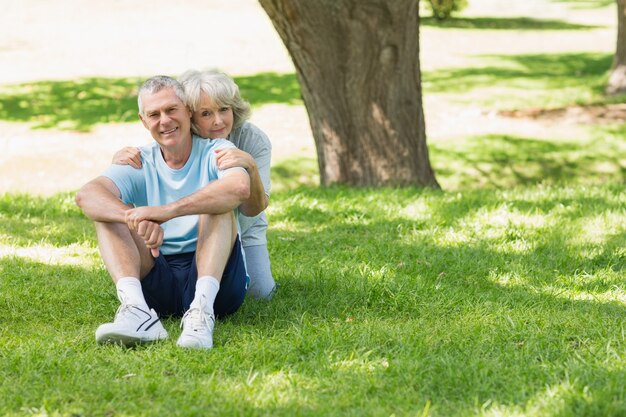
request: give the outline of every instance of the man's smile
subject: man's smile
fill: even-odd
[[[163,134],[166,135],[170,134],[174,132],[179,128],[177,127],[171,129],[169,130],[160,132]]]

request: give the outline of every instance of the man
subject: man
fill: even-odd
[[[126,165],[112,165],[102,175],[83,186],[76,196],[77,203],[88,217],[95,222],[101,256],[116,286],[121,305],[113,322],[101,325],[95,333],[98,343],[120,343],[127,346],[166,339],[168,335],[157,315],[183,315],[182,332],[176,344],[187,348],[212,348],[215,316],[231,314],[239,308],[245,296],[248,280],[233,210],[250,196],[250,179],[245,169],[238,167],[222,170],[217,169],[215,150],[234,146],[226,140],[203,140],[191,134],[190,125],[191,111],[186,107],[183,87],[171,77],[158,76],[145,81],[138,93],[139,116],[142,123],[150,132],[155,142],[142,148],[142,168],[138,170]]]

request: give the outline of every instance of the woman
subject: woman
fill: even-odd
[[[254,298],[271,299],[277,287],[271,272],[266,236],[267,220],[264,211],[268,204],[271,185],[270,180],[271,145],[269,139],[258,127],[247,121],[251,113],[250,105],[241,98],[238,87],[230,77],[223,73],[211,70],[201,72],[192,70],[184,73],[179,79],[185,90],[188,105],[192,112],[192,131],[199,136],[212,139],[225,138],[231,141],[238,149],[219,150],[217,154],[217,165],[221,169],[237,166],[245,167],[250,176],[250,198],[239,206],[238,213],[242,244],[245,253],[248,272],[251,280],[249,292]],[[141,167],[141,156],[138,148],[127,147],[117,152],[112,161],[118,164],[129,164],[136,168]]]

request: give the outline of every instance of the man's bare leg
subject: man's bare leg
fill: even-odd
[[[212,336],[215,319],[213,307],[220,286],[220,282],[237,236],[237,231],[234,214],[231,212],[219,215],[200,215],[198,229],[198,239],[196,253],[196,262],[198,270],[195,297],[183,319],[183,331],[177,343],[180,347],[205,349],[213,347]]]
[[[116,285],[117,293],[122,305],[118,311],[114,322],[104,324],[97,329],[96,338],[99,343],[120,343],[128,346],[140,343],[166,339],[167,333],[158,319],[156,312],[148,307],[143,294],[140,279],[146,276],[154,264],[154,260],[142,239],[137,235],[129,230],[125,224],[96,222],[95,224],[101,256],[110,275]]]
[[[198,277],[211,276],[220,281],[226,265],[230,256],[237,234],[237,229],[235,219],[233,212],[229,212],[221,215],[201,215],[199,219],[198,230],[198,239],[196,253],[196,260],[198,271]]]
[[[139,279],[143,278],[152,269],[154,262],[149,250],[141,238],[135,233],[130,231],[126,224],[95,222],[95,226],[98,239],[98,244],[101,256],[110,275],[115,284],[120,278],[127,277],[135,277]]]

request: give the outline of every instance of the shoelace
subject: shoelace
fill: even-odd
[[[199,308],[192,308],[186,312],[181,323],[181,327],[183,327],[183,324],[187,324],[192,331],[196,332],[201,331],[205,329],[210,328],[210,319],[212,316],[205,313]]]
[[[116,312],[115,319],[117,321],[118,317],[122,317],[130,314],[134,316],[139,318],[139,316],[135,311],[136,307],[134,305],[130,304],[121,304],[118,308]]]

